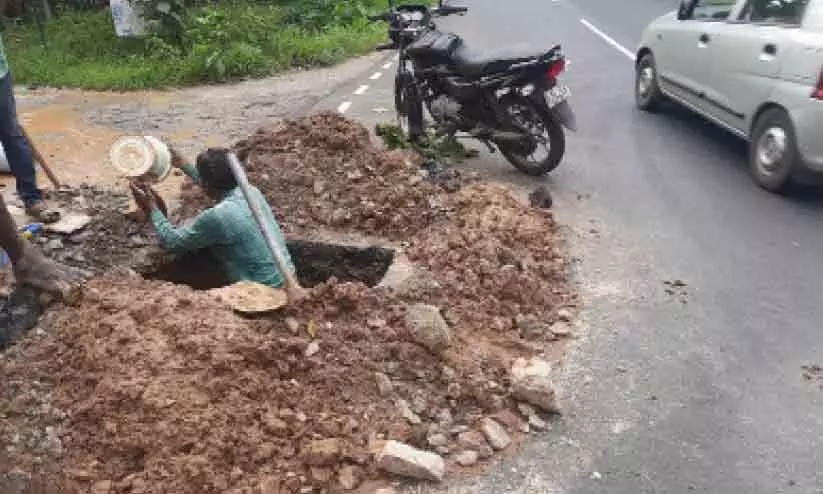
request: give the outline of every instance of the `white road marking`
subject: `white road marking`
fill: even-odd
[[[585,19],[581,18],[580,21],[584,26],[598,36],[603,40],[631,60],[635,60],[635,54],[602,31]]]
[[[382,65],[382,67],[385,71],[386,70],[390,69],[393,64],[394,63],[390,61]]]
[[[379,79],[382,75],[382,73],[380,72],[376,72],[370,76],[370,80],[375,80]]]
[[[338,106],[338,112],[342,114],[346,112],[351,106],[352,103],[349,101],[345,101]]]
[[[365,93],[368,90],[369,86],[367,85],[361,85],[355,90],[353,94],[357,95],[361,95]]]

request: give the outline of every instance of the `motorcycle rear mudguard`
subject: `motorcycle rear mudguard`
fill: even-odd
[[[553,115],[563,126],[572,131],[577,131],[577,126],[576,117],[568,101],[562,101],[549,110]]]
[[[564,100],[557,104],[553,108],[549,108],[545,93],[551,88],[545,82],[541,83],[535,82],[535,89],[529,94],[529,98],[540,108],[544,111],[546,111],[563,126],[572,131],[577,131],[577,126],[576,117],[568,101]]]

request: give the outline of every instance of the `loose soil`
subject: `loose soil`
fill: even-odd
[[[249,178],[263,190],[288,236],[298,236],[325,230],[384,237],[389,243],[401,246],[416,268],[413,276],[398,285],[377,288],[331,279],[314,287],[309,298],[263,318],[245,319],[223,308],[208,293],[115,269],[90,282],[79,305],[50,311],[40,323],[45,332],[32,334],[1,356],[0,371],[5,383],[0,398],[0,474],[14,472],[12,482],[44,486],[44,492],[185,493],[340,492],[336,472],[352,466],[362,481],[383,478],[373,466],[372,454],[383,439],[397,439],[428,450],[427,433],[442,432],[449,438],[448,452],[455,452],[454,433],[486,416],[510,416],[518,410],[508,391],[510,363],[519,356],[556,355],[557,343],[548,328],[577,303],[569,288],[555,223],[550,212],[524,207],[505,188],[482,183],[465,183],[451,194],[429,180],[413,156],[374,148],[364,127],[329,112],[285,123],[273,130],[259,132],[236,146],[248,162]],[[453,331],[452,345],[435,354],[413,342],[403,323],[407,305],[419,302],[438,306]],[[318,466],[307,446],[317,439],[338,439],[343,449]],[[130,229],[102,221],[127,251]],[[404,419],[396,405],[402,398],[420,419],[418,425]],[[390,394],[380,394],[374,372],[386,374],[394,385]],[[188,217],[203,204],[189,199],[177,216]],[[542,330],[522,334],[524,320],[540,321]],[[446,456],[449,472],[465,471]],[[113,255],[123,266],[135,263]],[[519,436],[516,425],[508,433]]]

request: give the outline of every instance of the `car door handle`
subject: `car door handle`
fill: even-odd
[[[777,52],[777,47],[774,43],[770,43],[763,46],[763,53],[767,54],[768,55],[775,55]]]
[[[699,39],[700,43],[709,43],[711,38],[710,37],[707,33],[704,33],[700,35]]]

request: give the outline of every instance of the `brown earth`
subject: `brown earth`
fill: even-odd
[[[224,309],[210,295],[183,286],[140,279],[118,270],[91,282],[80,305],[50,312],[42,322],[45,334],[33,334],[0,358],[0,371],[5,383],[0,400],[0,472],[53,482],[46,492],[188,493],[231,493],[296,492],[340,492],[336,471],[355,469],[359,479],[380,479],[371,459],[372,448],[383,439],[397,439],[427,450],[426,434],[443,431],[453,449],[455,426],[475,428],[480,417],[517,411],[508,389],[508,372],[514,357],[559,354],[549,327],[576,300],[569,290],[555,222],[549,212],[523,207],[505,188],[481,183],[467,185],[450,195],[424,179],[413,158],[373,148],[363,127],[334,114],[323,114],[285,123],[273,131],[259,132],[237,146],[247,159],[250,177],[266,194],[284,228],[291,235],[326,229],[380,236],[402,242],[417,271],[411,279],[390,289],[329,281],[313,289],[310,298],[270,316],[248,321]],[[417,301],[440,307],[453,332],[453,342],[441,353],[433,353],[412,341],[403,323],[407,305]],[[421,422],[413,425],[398,412],[397,399],[406,400]],[[394,391],[382,395],[377,388],[376,371],[390,377]],[[311,453],[321,439],[333,439],[330,455]],[[523,320],[539,320],[541,331],[521,335]],[[447,459],[448,470],[455,473],[463,469]]]

